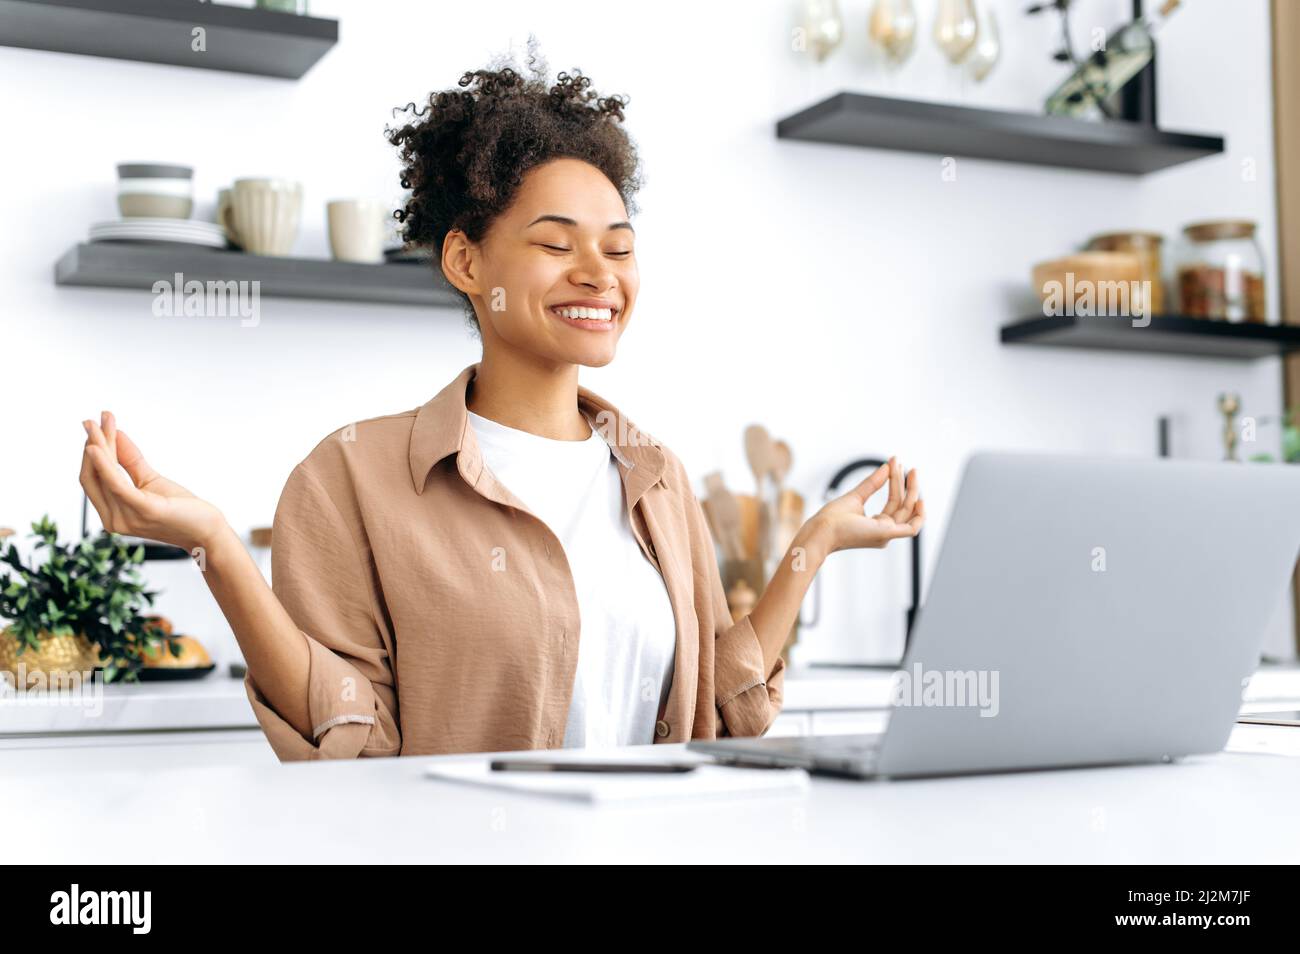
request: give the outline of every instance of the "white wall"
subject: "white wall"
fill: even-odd
[[[1049,61],[1057,22],[1023,15],[1021,0],[998,0],[1005,59],[982,87],[951,72],[928,38],[936,0],[915,0],[925,30],[913,60],[894,73],[869,59],[864,38],[868,0],[841,0],[851,38],[821,67],[791,52],[795,3],[480,2],[472,4],[313,0],[313,13],[341,17],[341,43],[299,83],[0,48],[0,289],[1,523],[22,527],[47,510],[70,532],[78,525],[81,419],[111,407],[159,469],[219,504],[237,529],[269,522],[286,474],[325,433],[352,420],[420,405],[478,354],[456,312],[263,299],[261,323],[153,318],[147,293],[55,288],[52,263],[96,221],[115,218],[114,163],[133,159],[191,163],[204,215],[219,188],[237,176],[283,174],[305,183],[307,212],[296,253],[325,256],[324,202],[363,193],[397,200],[396,158],[381,134],[393,106],[422,98],[535,31],[554,71],[579,65],[603,92],[629,93],[629,128],[641,145],[648,175],[637,225],[643,297],[617,362],[582,378],[676,450],[696,478],[720,466],[733,488],[748,489],[740,430],[758,420],[795,448],[794,483],[813,501],[832,472],[850,457],[894,453],[921,470],[931,515],[926,567],[932,566],[964,454],[978,446],[1152,455],[1158,414],[1174,415],[1177,456],[1217,456],[1216,393],[1239,390],[1247,414],[1274,414],[1281,402],[1279,366],[1001,347],[996,329],[1017,315],[1032,262],[1069,250],[1097,231],[1131,227],[1174,232],[1187,221],[1228,215],[1258,220],[1269,266],[1275,263],[1268,12],[1265,0],[1196,0],[1162,34],[1159,95],[1162,126],[1225,134],[1227,154],[1140,179],[959,159],[956,182],[942,182],[938,157],[776,141],[775,120],[841,89],[1035,111],[1063,68]],[[823,572],[823,625],[806,635],[807,657],[886,657],[899,651],[907,553],[839,553]],[[168,572],[163,608],[227,659],[235,650],[197,580]],[[1076,39],[1124,19],[1128,0],[1093,0],[1075,14]],[[1288,623],[1278,615],[1270,649],[1289,653]],[[1257,178],[1243,182],[1242,160],[1255,160]]]

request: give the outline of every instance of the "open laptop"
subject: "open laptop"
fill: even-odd
[[[998,453],[979,453],[967,462],[933,579],[892,691],[887,729],[881,734],[691,740],[687,747],[731,763],[793,766],[852,777],[906,777],[1160,761],[1223,749],[1237,717],[1245,685],[1258,664],[1268,622],[1284,595],[1300,550],[1300,466]]]

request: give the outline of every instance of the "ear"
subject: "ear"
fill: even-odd
[[[441,259],[441,267],[444,275],[455,288],[468,295],[480,294],[479,283],[476,276],[477,254],[477,245],[471,241],[461,229],[451,229],[444,238]]]

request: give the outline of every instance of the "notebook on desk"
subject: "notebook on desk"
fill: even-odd
[[[497,772],[491,770],[488,757],[472,760],[441,762],[428,766],[425,776],[440,780],[600,805],[636,803],[650,801],[761,797],[802,794],[809,788],[809,774],[802,769],[776,770],[726,767],[704,763],[692,771],[679,774],[636,774]]]

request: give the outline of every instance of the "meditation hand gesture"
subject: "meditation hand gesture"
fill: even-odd
[[[915,536],[924,523],[924,506],[919,494],[916,469],[911,470],[904,481],[901,465],[892,457],[858,485],[843,495],[827,503],[808,521],[809,527],[823,543],[827,553],[854,548],[883,548],[893,539]],[[889,495],[883,509],[875,516],[868,516],[864,511],[867,500],[887,482],[889,486]]]
[[[87,434],[80,473],[80,482],[94,506],[105,530],[159,541],[191,550],[209,545],[225,526],[225,519],[218,509],[152,469],[137,446],[124,431],[118,430],[113,415],[105,410],[98,425],[89,419],[82,422]]]

